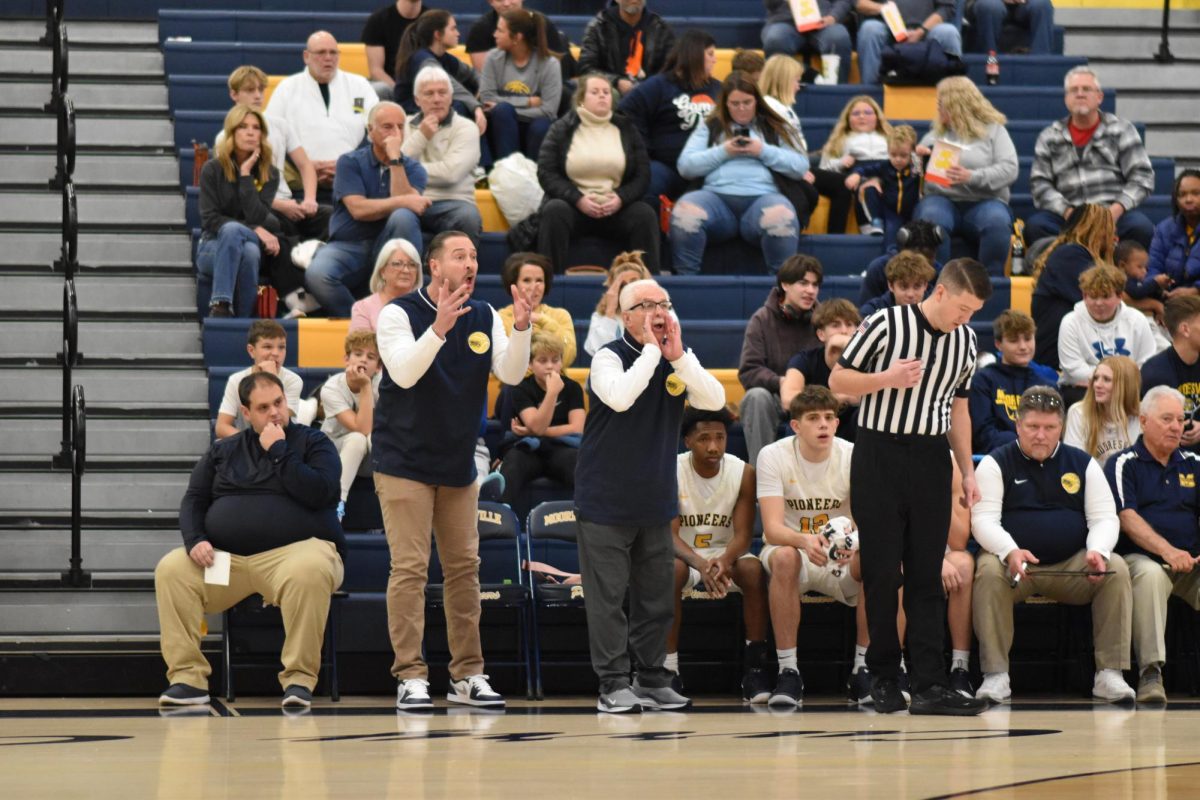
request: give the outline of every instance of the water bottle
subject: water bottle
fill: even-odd
[[[1014,232],[1012,238],[1010,272],[1011,276],[1021,276],[1027,274],[1025,259],[1025,245],[1023,237],[1023,222],[1018,219],[1014,225]]]
[[[985,69],[986,77],[986,81],[988,85],[996,85],[999,83],[1000,71],[1000,65],[997,56],[996,51],[990,50],[987,57]]]

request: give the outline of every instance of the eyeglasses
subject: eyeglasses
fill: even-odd
[[[409,271],[416,271],[419,269],[418,265],[411,261],[393,261],[388,262],[387,266]]]
[[[1062,409],[1064,403],[1060,395],[1037,392],[1021,396],[1019,403],[1020,409],[1025,410],[1043,411],[1058,410]]]
[[[648,313],[652,312],[656,307],[666,312],[670,312],[673,306],[671,302],[667,300],[657,302],[647,300],[633,305],[626,309],[626,312],[631,313],[639,309]]]

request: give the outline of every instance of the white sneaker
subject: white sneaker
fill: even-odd
[[[984,674],[982,683],[975,693],[975,698],[985,699],[990,702],[999,704],[1011,702],[1011,695],[1010,678],[1007,672],[1000,673],[988,673]]]
[[[428,691],[428,682],[420,679],[406,679],[398,683],[396,706],[398,710],[407,711],[419,711],[432,710],[434,706]]]
[[[447,700],[451,702],[479,707],[498,708],[503,708],[505,704],[504,697],[493,690],[488,681],[488,676],[483,674],[475,674],[460,680],[452,680],[447,695]]]
[[[1126,683],[1121,671],[1114,669],[1102,669],[1097,671],[1095,675],[1092,693],[1094,697],[1113,703],[1130,702],[1136,700],[1136,691]]]

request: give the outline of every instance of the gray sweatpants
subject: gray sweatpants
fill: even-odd
[[[607,694],[629,686],[631,682],[631,652],[639,684],[648,687],[661,687],[670,685],[671,673],[663,668],[667,637],[673,618],[673,552],[670,524],[642,527],[601,525],[578,519],[578,544],[592,665],[599,679],[601,693]],[[629,618],[622,607],[627,590],[629,597]]]

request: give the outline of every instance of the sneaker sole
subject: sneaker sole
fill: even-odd
[[[778,696],[771,696],[768,701],[768,706],[772,708],[797,708],[802,704],[802,700],[788,697]]]
[[[1093,698],[1105,702],[1116,705],[1134,703],[1137,701],[1136,693],[1127,695],[1123,694],[1117,697],[1106,697],[1093,693]]]
[[[171,698],[164,695],[159,697],[159,704],[165,706],[170,706],[183,707],[190,706],[207,705],[211,704],[211,698],[207,695],[201,697],[184,699],[176,698]]]
[[[765,691],[756,694],[749,698],[744,698],[745,701],[751,704],[764,704],[768,702],[770,697],[770,693]]]
[[[977,693],[975,696],[976,699],[981,699],[986,701],[990,704],[998,705],[1009,704],[1011,703],[1011,696],[1000,698],[990,695],[981,695]]]
[[[285,708],[290,707],[297,707],[308,708],[312,705],[311,701],[306,701],[300,698],[292,697],[282,699],[281,706]]]
[[[623,706],[609,706],[604,704],[603,701],[597,700],[597,711],[612,714],[625,714],[639,712],[641,711],[641,705]]]
[[[427,701],[413,702],[407,702],[397,701],[396,706],[397,710],[404,711],[432,711],[435,707],[431,699]]]
[[[481,700],[455,694],[456,693],[447,693],[446,698],[448,702],[475,707],[484,708],[501,708],[505,707],[505,702],[503,699],[495,700]]]
[[[640,704],[643,711],[651,710],[670,711],[685,709],[691,706],[690,700],[684,703],[675,703],[665,704],[650,700],[643,700]]]

